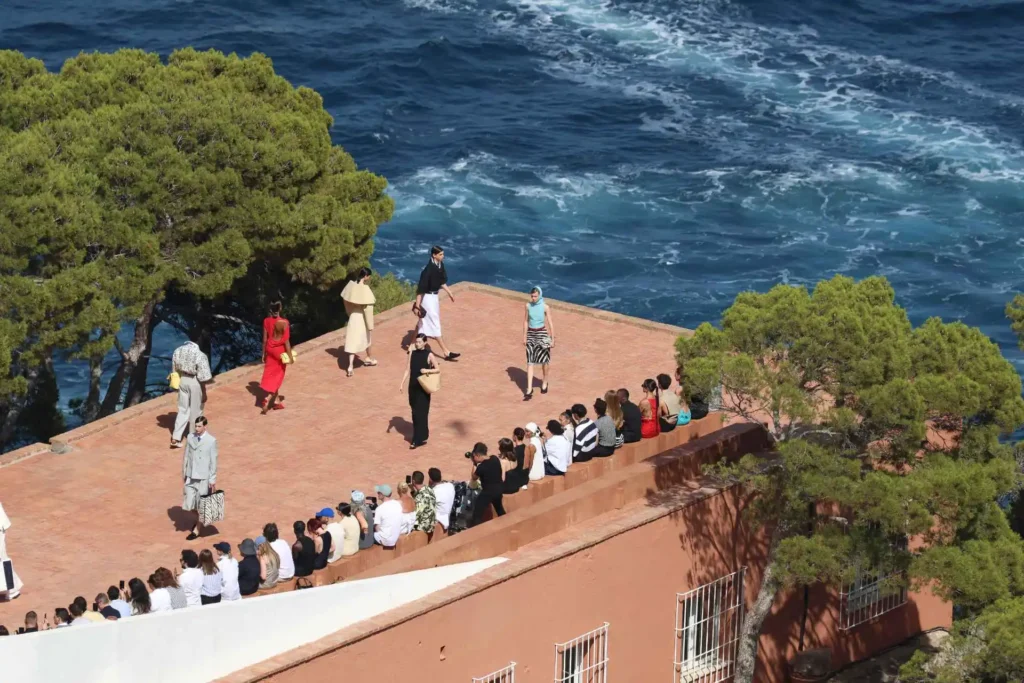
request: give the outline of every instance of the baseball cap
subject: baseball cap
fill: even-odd
[[[325,507],[318,512],[315,516],[318,517],[334,518],[335,514],[333,509],[329,507]]]
[[[390,485],[386,484],[374,486],[376,492],[384,496],[392,496],[392,491]]]
[[[231,548],[230,543],[222,541],[214,544],[213,548],[223,553],[230,553]]]
[[[255,539],[255,544],[258,546],[262,545],[267,542],[265,537],[262,534]]]
[[[537,434],[540,430],[537,424],[533,422],[530,422],[525,425],[525,429],[528,434]]]
[[[358,490],[353,490],[351,493],[351,502],[358,505],[365,501],[365,494]]]

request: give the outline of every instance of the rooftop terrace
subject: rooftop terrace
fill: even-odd
[[[288,539],[290,523],[348,498],[351,489],[401,481],[412,470],[439,466],[446,478],[468,479],[471,467],[462,455],[476,440],[491,444],[528,421],[544,422],[576,401],[588,406],[607,389],[624,386],[639,395],[642,379],[674,368],[672,341],[682,329],[549,300],[557,333],[550,392],[527,403],[520,401],[525,382],[525,354],[521,341],[523,295],[471,283],[454,286],[457,302],[441,304],[447,344],[464,355],[457,363],[443,363],[443,389],[432,401],[430,445],[411,452],[406,442],[411,426],[405,391],[398,391],[405,364],[404,344],[415,322],[407,306],[379,315],[374,336],[379,367],[358,367],[353,379],[344,377],[343,329],[298,346],[299,357],[282,387],[288,408],[261,416],[255,402],[261,367],[248,366],[218,376],[210,388],[206,414],[220,445],[218,484],[227,492],[226,520],[216,525],[219,533],[188,544],[181,506],[181,451],[167,449],[176,398],[170,394],[53,439],[72,448],[60,456],[44,445],[30,446],[0,457],[0,493],[13,526],[8,535],[8,550],[26,587],[18,600],[0,604],[0,623],[17,626],[28,609],[47,614],[79,594],[89,599],[119,579],[144,578],[158,566],[175,567],[182,547],[205,548],[222,539],[236,545],[243,537],[256,537],[265,522],[276,521]]]

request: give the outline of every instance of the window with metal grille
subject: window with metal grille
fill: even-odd
[[[840,594],[840,629],[848,630],[898,608],[907,603],[908,597],[904,572],[898,571],[885,574],[878,572],[863,572],[859,569],[853,583],[844,586]]]
[[[609,624],[605,623],[601,627],[569,641],[555,646],[555,664],[554,683],[608,683],[608,675],[609,649],[608,651]]]
[[[676,596],[675,641],[675,680],[679,683],[717,683],[731,679],[734,672],[744,611],[744,568],[717,580]]]
[[[486,675],[482,677],[474,677],[471,683],[515,683],[515,670],[516,664],[513,660],[508,666]]]

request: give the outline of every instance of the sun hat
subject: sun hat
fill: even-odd
[[[256,544],[252,539],[246,538],[239,545],[240,552],[244,556],[252,556],[256,555]]]

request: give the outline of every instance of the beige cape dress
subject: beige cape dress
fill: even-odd
[[[349,281],[346,285],[341,294],[348,317],[344,349],[346,353],[355,354],[365,351],[370,345],[370,334],[373,329],[373,310],[375,303],[375,297],[369,286],[355,281]]]

